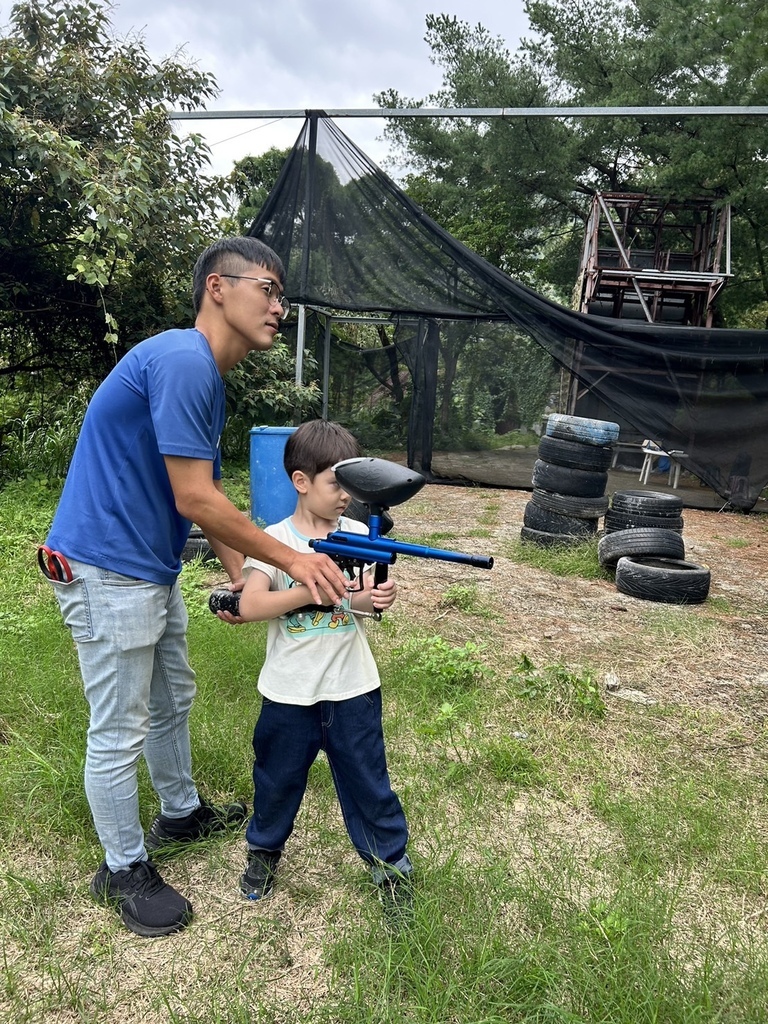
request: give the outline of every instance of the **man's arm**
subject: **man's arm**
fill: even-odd
[[[206,538],[230,579],[233,590],[241,590],[244,582],[243,573],[244,557],[242,553],[227,545],[216,537],[212,536]],[[214,487],[226,497],[221,480],[213,479]]]
[[[212,461],[172,456],[163,456],[178,512],[198,525],[209,539],[221,542],[235,553],[250,556],[280,568],[309,588],[313,601],[323,603],[323,591],[339,600],[347,594],[348,582],[339,568],[328,556],[315,554],[302,554],[276,540],[257,527],[230,502],[221,489],[214,484]]]

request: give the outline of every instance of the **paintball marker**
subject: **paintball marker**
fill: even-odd
[[[368,535],[344,531],[331,532],[326,538],[309,540],[310,546],[316,551],[327,555],[359,582],[358,590],[364,590],[362,575],[365,565],[374,565],[374,583],[376,587],[387,579],[389,566],[395,563],[398,554],[453,562],[489,569],[493,567],[493,558],[401,542],[384,536],[392,522],[385,514],[391,506],[401,504],[417,493],[425,485],[426,479],[419,473],[383,459],[360,457],[341,461],[333,467],[337,481],[350,496],[368,509]],[[212,612],[223,610],[238,614],[240,594],[224,590],[214,590],[210,596],[209,605]],[[381,613],[355,612],[381,620]],[[324,606],[309,605],[299,612]]]
[[[383,536],[383,516],[391,506],[401,504],[417,493],[425,485],[426,479],[419,473],[383,459],[362,457],[343,460],[333,467],[336,478],[346,492],[368,508],[368,535],[341,531],[332,532],[324,539],[314,539],[309,542],[314,551],[328,555],[344,570],[359,579],[359,589],[363,590],[362,573],[365,565],[375,564],[374,581],[376,587],[387,579],[388,567],[395,563],[398,554],[448,561],[489,569],[494,565],[492,558],[402,542]],[[381,613],[375,613],[375,618],[381,618]]]

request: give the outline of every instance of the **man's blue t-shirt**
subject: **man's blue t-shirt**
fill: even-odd
[[[168,331],[139,343],[124,356],[95,392],[89,404],[47,543],[68,557],[161,585],[173,585],[181,569],[180,557],[192,524],[177,512],[163,456],[179,456],[212,461],[214,478],[220,478],[220,439],[225,419],[225,389],[206,338],[196,329]]]

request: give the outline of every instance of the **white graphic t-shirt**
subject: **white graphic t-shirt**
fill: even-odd
[[[266,658],[259,677],[258,690],[264,696],[278,703],[309,705],[325,700],[344,700],[371,691],[380,685],[379,674],[365,635],[363,622],[349,612],[349,599],[345,598],[339,609],[294,612],[269,621]],[[269,527],[264,531],[297,551],[310,552],[309,539],[298,532],[289,517]],[[244,565],[244,575],[257,568],[270,578],[270,590],[288,590],[296,584],[285,572],[271,565],[248,557]],[[339,530],[367,534],[367,527],[359,521],[340,517]]]

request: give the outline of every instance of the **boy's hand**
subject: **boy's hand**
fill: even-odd
[[[297,553],[287,570],[293,579],[305,584],[309,589],[313,602],[317,604],[338,604],[348,595],[349,582],[336,564],[326,555],[313,553],[309,554]]]
[[[232,581],[229,587],[219,588],[211,592],[209,599],[209,607],[221,620],[231,624],[241,624],[247,621],[238,614],[240,594],[244,584],[244,580]]]
[[[372,587],[370,591],[371,600],[375,611],[384,611],[391,607],[395,601],[397,590],[397,586],[394,580],[388,579],[380,584],[378,587]]]

